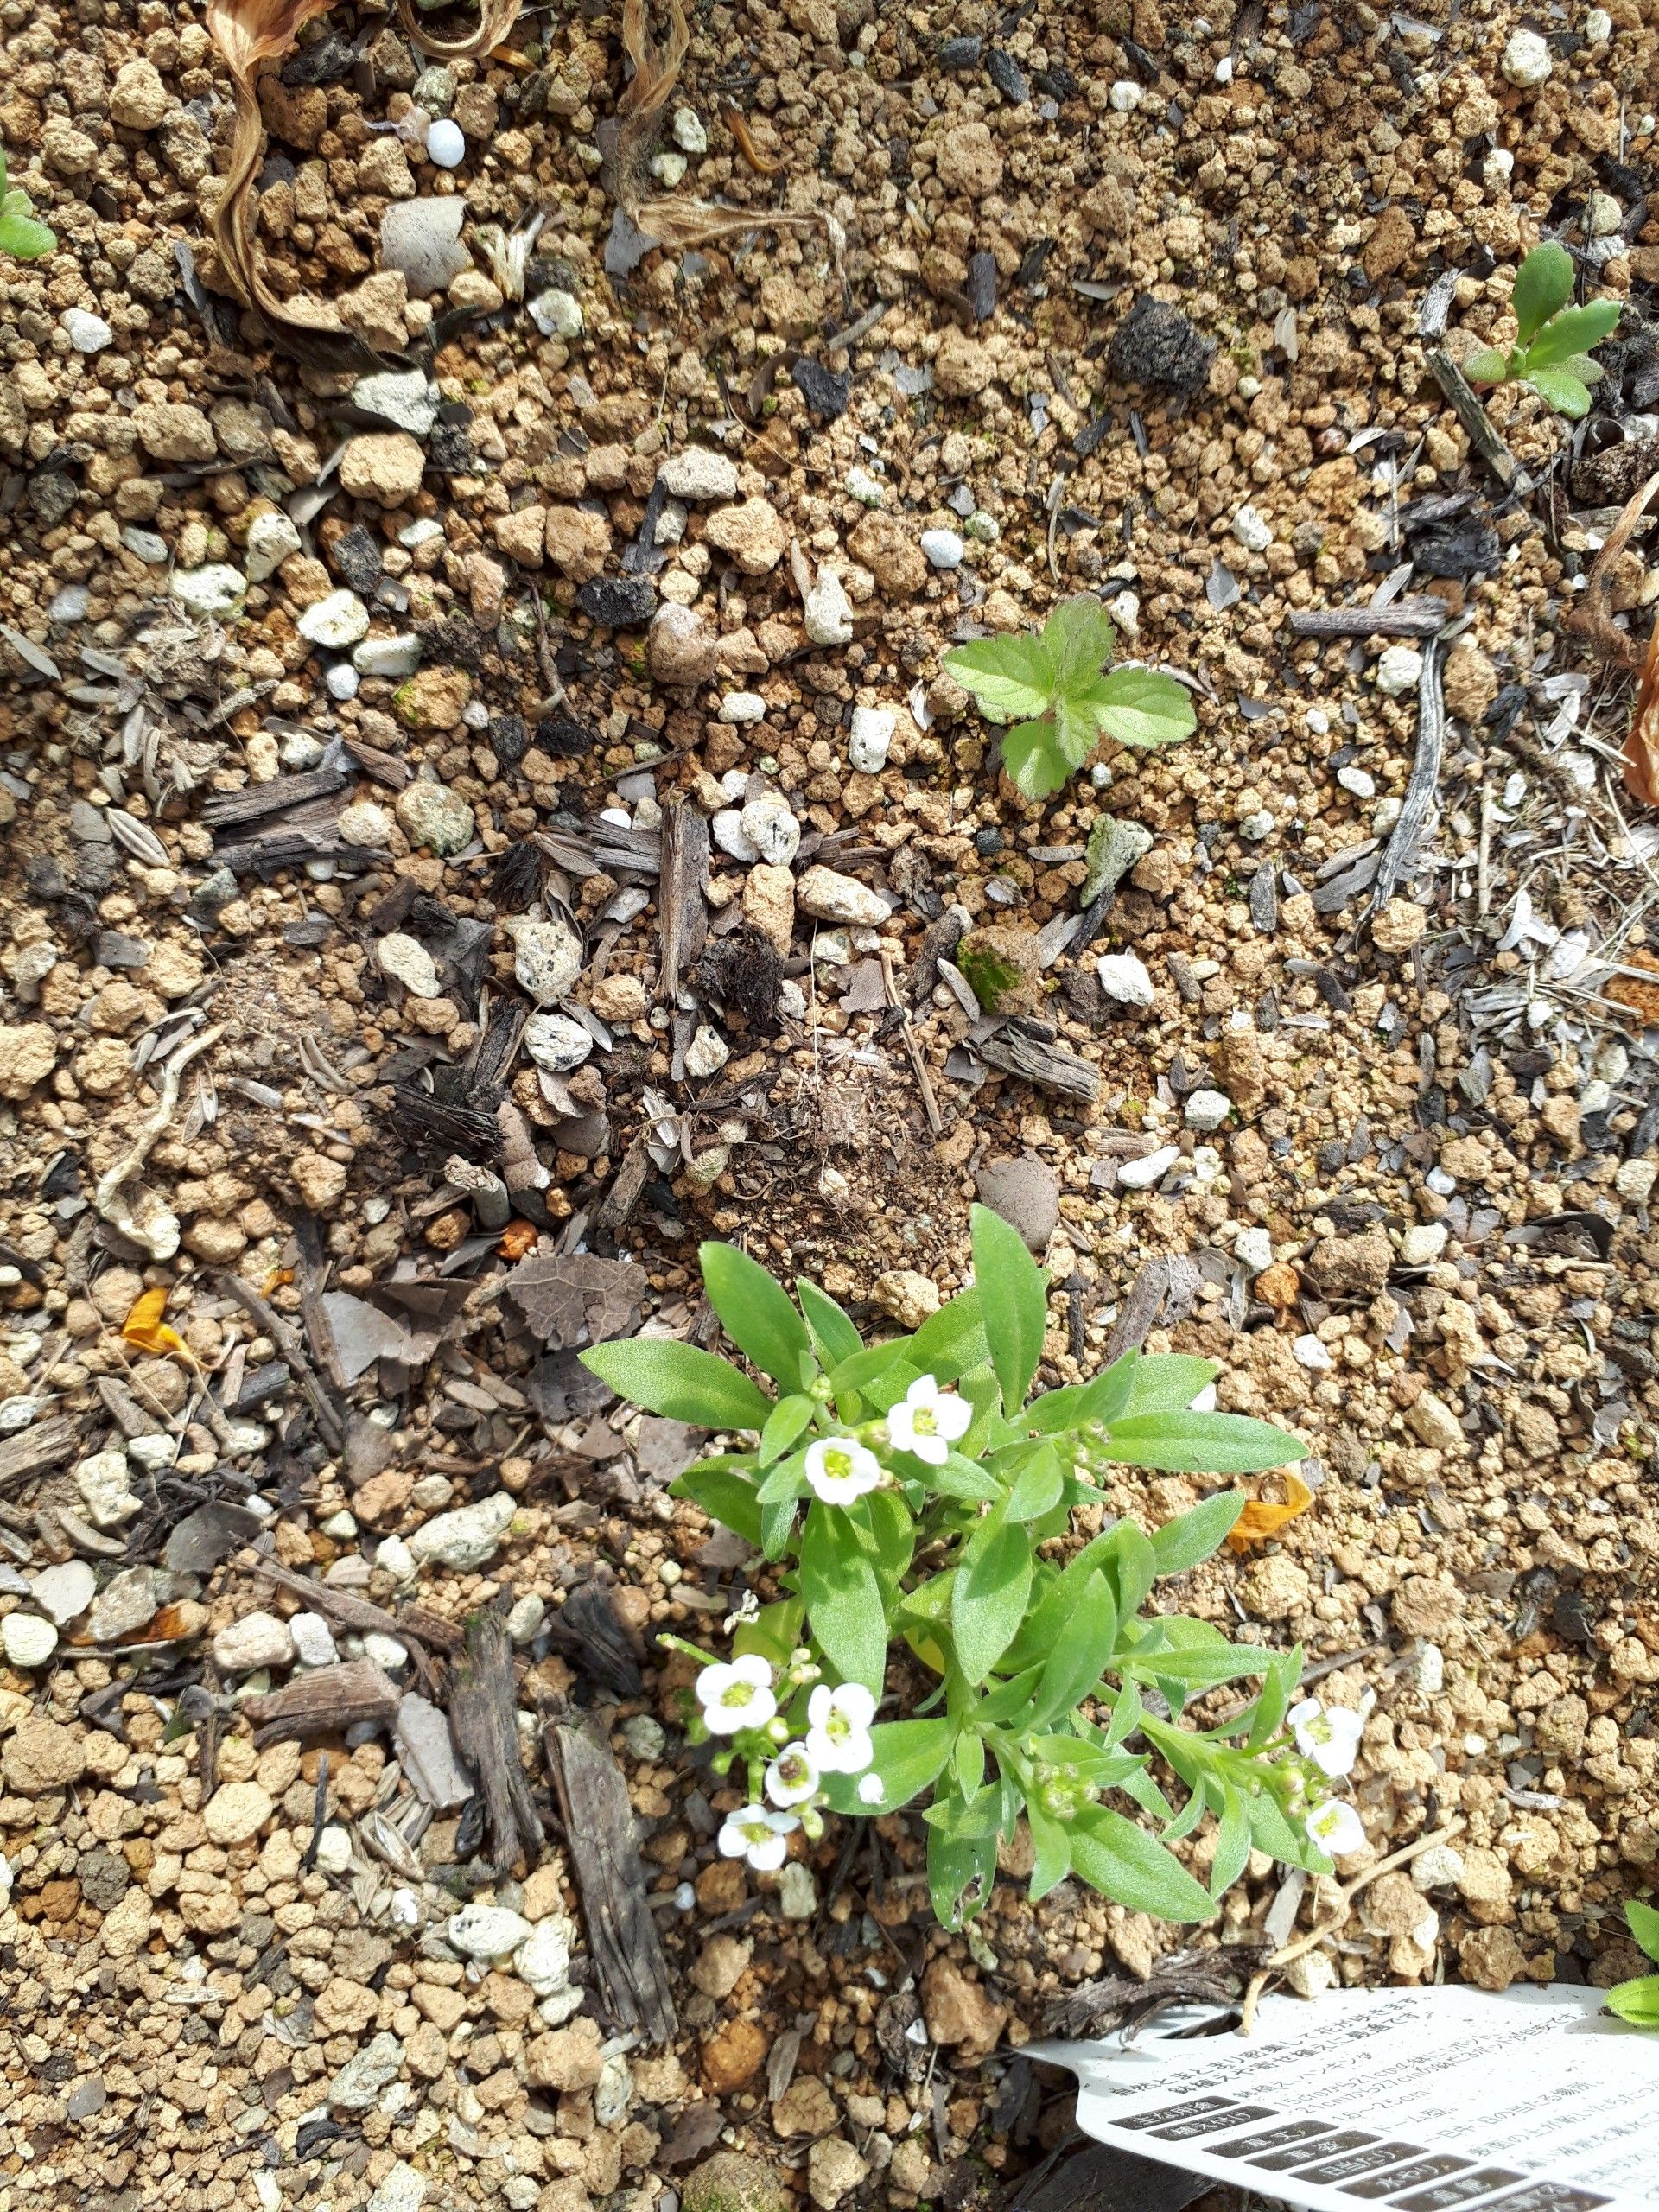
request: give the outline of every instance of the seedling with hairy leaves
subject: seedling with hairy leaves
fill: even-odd
[[[1575,308],[1568,306],[1576,277],[1571,256],[1556,242],[1545,242],[1528,254],[1517,274],[1512,298],[1517,335],[1511,349],[1484,348],[1463,363],[1465,375],[1477,385],[1519,381],[1531,386],[1551,409],[1573,421],[1583,417],[1591,404],[1590,386],[1604,374],[1590,351],[1612,334],[1621,313],[1618,302],[1601,299]]]
[[[30,196],[20,188],[8,188],[5,155],[0,149],[0,253],[19,260],[36,259],[55,250],[58,242],[54,232],[34,218]]]
[[[945,653],[943,666],[975,699],[988,721],[1011,726],[1002,741],[1003,765],[1023,796],[1033,802],[1051,797],[1084,764],[1103,734],[1130,748],[1154,750],[1190,736],[1197,724],[1187,693],[1173,678],[1145,668],[1122,668],[1106,673],[1116,642],[1114,625],[1098,599],[1084,594],[1062,601],[1051,613],[1041,633],[978,639]]]
[[[600,1344],[581,1357],[610,1387],[650,1412],[749,1440],[697,1462],[672,1487],[760,1554],[776,1596],[745,1599],[727,1659],[671,1635],[660,1640],[700,1662],[684,1707],[689,1740],[712,1745],[714,1770],[747,1786],[719,1834],[719,1849],[764,1872],[781,1867],[795,1830],[819,1837],[824,1813],[876,1818],[923,1800],[929,1889],[940,1923],[953,1929],[982,1909],[995,1882],[999,1844],[1026,1823],[1037,1898],[1072,1874],[1129,1909],[1185,1922],[1207,1918],[1255,1849],[1316,1872],[1365,1842],[1357,1810],[1329,1787],[1353,1763],[1361,1716],[1293,1700],[1302,1654],[1233,1643],[1213,1621],[1144,1610],[1156,1579],[1183,1574],[1217,1551],[1245,1504],[1241,1492],[1222,1489],[1149,1533],[1126,1518],[1101,1526],[1104,1481],[1124,1466],[1225,1476],[1280,1467],[1305,1456],[1299,1439],[1265,1422],[1193,1408],[1216,1370],[1194,1357],[1129,1353],[1090,1382],[1032,1392],[1047,1331],[1047,1278],[1007,1222],[978,1206],[971,1218],[974,1284],[910,1333],[866,1347],[849,1315],[811,1281],[797,1281],[795,1296],[739,1249],[706,1243],[700,1255],[709,1303],[754,1373],[692,1344],[656,1338]],[[1246,1676],[1260,1684],[1249,1700],[1203,1726],[1185,1717],[1192,1700]],[[1207,1888],[1168,1847],[1213,1817]],[[1096,1534],[1068,1545],[1074,1510],[1086,1506]]]
[[[1626,1980],[1610,1988],[1606,1993],[1606,2009],[1632,2024],[1649,2030],[1659,2029],[1659,1973]],[[1648,1958],[1659,1963],[1659,1910],[1637,1901],[1628,1901],[1624,1908],[1627,1923],[1637,1943]]]

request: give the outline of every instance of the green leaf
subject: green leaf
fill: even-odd
[[[837,1813],[873,1816],[899,1808],[931,1785],[943,1770],[951,1749],[953,1723],[944,1716],[874,1726],[870,1732],[874,1754],[870,1766],[859,1775],[830,1774],[821,1777],[820,1786],[830,1808]],[[867,1775],[879,1778],[883,1785],[881,1799],[873,1806],[859,1795],[859,1786]]]
[[[1003,1726],[1012,1721],[1028,1705],[1042,1670],[1040,1666],[1033,1664],[1012,1676],[982,1699],[972,1713],[972,1725],[981,1728]]]
[[[1026,635],[979,639],[954,649],[943,656],[943,668],[964,689],[970,692],[987,718],[1002,724],[1042,715],[1047,709],[1055,688],[1053,668],[1045,641]]]
[[[876,1571],[886,1589],[889,1604],[910,1564],[915,1544],[915,1526],[903,1497],[895,1490],[881,1489],[867,1494],[848,1510],[869,1534]]]
[[[807,1605],[812,1633],[842,1678],[859,1681],[879,1695],[885,1675],[887,1634],[880,1587],[874,1563],[861,1541],[859,1529],[844,1511],[815,1502],[809,1510],[800,1548],[800,1589]]]
[[[1215,1909],[1208,1894],[1170,1852],[1125,1816],[1097,1806],[1079,1810],[1071,1831],[1071,1864],[1075,1872],[1102,1893],[1131,1910],[1178,1921],[1199,1921],[1208,1918]]]
[[[1217,1900],[1239,1878],[1248,1863],[1252,1846],[1248,1808],[1237,1791],[1229,1787],[1217,1833],[1209,1886],[1211,1897]]]
[[[1605,372],[1601,364],[1589,355],[1575,355],[1556,365],[1588,387],[1603,379]]]
[[[1236,1474],[1264,1471],[1305,1459],[1307,1448],[1292,1433],[1248,1417],[1217,1413],[1188,1412],[1126,1416],[1112,1422],[1098,1448],[1108,1459],[1166,1471]]]
[[[732,1460],[714,1460],[703,1462],[683,1472],[671,1485],[671,1495],[689,1499],[711,1517],[758,1549],[760,1546],[762,1511],[753,1479],[737,1471]]]
[[[1659,1961],[1659,1910],[1639,1901],[1629,1900],[1625,1906],[1625,1915],[1631,1934],[1644,1954],[1650,1959]]]
[[[982,1682],[1013,1639],[1023,1618],[1033,1568],[1030,1540],[1021,1526],[1003,1526],[980,1549],[968,1556],[956,1575],[951,1604],[951,1637],[957,1663],[969,1684]]]
[[[1141,668],[1124,668],[1114,671],[1098,685],[1093,696],[1094,709],[1099,726],[1120,744],[1134,748],[1157,749],[1192,736],[1197,727],[1197,715],[1190,696],[1181,684],[1160,672]]]
[[[1124,1681],[1114,1702],[1113,1715],[1104,1739],[1107,1748],[1116,1748],[1139,1728],[1143,1716],[1143,1703],[1138,1685],[1130,1680]]]
[[[776,1562],[784,1557],[789,1548],[799,1499],[798,1494],[791,1494],[762,1503],[760,1521],[760,1549],[767,1560]]]
[[[1127,1397],[1121,1409],[1122,1416],[1189,1410],[1192,1402],[1215,1378],[1219,1370],[1215,1363],[1190,1355],[1156,1354],[1142,1356],[1129,1376]]]
[[[1061,1499],[1065,1478],[1058,1455],[1051,1444],[1039,1446],[1014,1482],[1007,1500],[1006,1516],[1010,1522],[1027,1522],[1041,1519]]]
[[[820,1360],[826,1370],[832,1370],[861,1351],[861,1340],[856,1327],[836,1302],[809,1279],[797,1278],[796,1293]]]
[[[1157,1572],[1160,1577],[1185,1572],[1213,1554],[1235,1524],[1247,1501],[1241,1492],[1224,1491],[1212,1496],[1188,1512],[1165,1523],[1150,1536]]]
[[[54,251],[58,244],[56,234],[48,226],[34,219],[29,211],[30,204],[26,194],[16,193],[8,196],[22,203],[21,207],[9,207],[0,217],[0,251],[18,260],[33,260]]]
[[[1136,1524],[1124,1521],[1108,1533],[1105,1541],[1116,1588],[1120,1624],[1127,1625],[1138,1612],[1157,1577],[1156,1554],[1151,1542]]]
[[[997,1483],[981,1465],[953,1450],[942,1467],[923,1464],[920,1480],[929,1491],[970,1503],[995,1503],[1003,1495]]]
[[[1007,1412],[1013,1417],[1022,1405],[1042,1353],[1046,1319],[1047,1274],[1037,1266],[1019,1231],[989,1208],[976,1204],[969,1211],[975,1283],[985,1333]]]
[[[932,1375],[940,1383],[947,1383],[990,1361],[979,1290],[975,1287],[957,1296],[926,1319],[904,1348],[906,1359],[914,1370]]]
[[[931,1898],[938,1924],[948,1933],[956,1933],[983,1907],[995,1882],[996,1834],[957,1841],[929,1828],[927,1870]]]
[[[1058,756],[1073,772],[1083,766],[1099,742],[1103,717],[1091,692],[1075,695],[1060,695],[1055,701],[1052,721],[1054,747]]]
[[[781,1399],[772,1408],[761,1432],[757,1463],[762,1467],[769,1467],[789,1451],[804,1432],[812,1419],[815,1402],[806,1395],[798,1394]]]
[[[1026,1812],[1033,1846],[1033,1860],[1027,1893],[1033,1902],[1037,1902],[1054,1889],[1071,1870],[1070,1841],[1065,1825],[1028,1802]]]
[[[996,1783],[977,1787],[965,1798],[958,1790],[948,1788],[922,1815],[931,1829],[952,1840],[962,1840],[996,1835],[1001,1822],[1002,1795]],[[954,1749],[960,1752],[960,1738]]]
[[[730,1244],[706,1242],[699,1247],[699,1260],[709,1298],[731,1340],[758,1366],[788,1390],[799,1385],[802,1357],[811,1357],[812,1345],[805,1324],[779,1281],[751,1257]]]
[[[972,1729],[965,1729],[958,1733],[954,1747],[951,1762],[952,1773],[957,1787],[965,1800],[973,1801],[978,1797],[985,1781],[985,1748],[982,1739]]]
[[[797,1596],[763,1607],[753,1618],[740,1622],[734,1634],[733,1646],[734,1656],[759,1655],[778,1666],[785,1662],[800,1643],[804,1611],[804,1602]]]
[[[1251,1711],[1245,1748],[1252,1751],[1262,1748],[1280,1728],[1300,1676],[1304,1661],[1303,1648],[1299,1644],[1289,1651],[1276,1656],[1263,1681],[1263,1685]]]
[[[581,1360],[621,1396],[651,1412],[709,1429],[762,1430],[774,1402],[730,1363],[696,1347],[670,1339],[639,1338],[607,1342],[581,1352]]]
[[[1263,1648],[1229,1643],[1224,1636],[1216,1644],[1196,1644],[1186,1648],[1165,1646],[1144,1653],[1140,1649],[1120,1656],[1122,1668],[1133,1670],[1141,1680],[1156,1679],[1190,1688],[1215,1686],[1249,1675],[1265,1675],[1276,1655]]]
[[[1569,253],[1555,241],[1548,241],[1533,249],[1524,258],[1517,273],[1512,298],[1519,341],[1524,347],[1548,319],[1558,313],[1571,298],[1575,279],[1574,265]]]
[[[1330,1873],[1332,1863],[1309,1840],[1305,1832],[1293,1826],[1274,1798],[1264,1791],[1246,1800],[1254,1846],[1284,1864],[1300,1866],[1313,1873]]]
[[[1033,1726],[1043,1726],[1071,1711],[1099,1680],[1111,1657],[1116,1639],[1117,1610],[1104,1575],[1096,1571],[1090,1577],[1047,1658],[1038,1690]]]
[[[1609,336],[1618,322],[1622,307],[1617,301],[1601,300],[1556,315],[1527,346],[1526,369],[1529,378],[1540,366],[1561,365],[1577,355],[1586,353]]]
[[[1510,359],[1507,353],[1492,348],[1484,348],[1472,354],[1461,365],[1464,375],[1470,383],[1478,385],[1497,384],[1507,380],[1511,373]]]
[[[1033,720],[1020,723],[1006,733],[1001,743],[1002,766],[1024,798],[1039,803],[1063,789],[1075,765],[1066,760],[1060,748],[1054,721]]]
[[[1588,412],[1592,397],[1586,385],[1563,367],[1529,367],[1524,379],[1554,410],[1570,420],[1580,420]]]
[[[807,1493],[804,1478],[804,1453],[794,1455],[774,1466],[766,1473],[757,1491],[758,1501],[764,1506],[774,1503],[786,1498],[797,1499]]]
[[[1042,632],[1042,646],[1052,672],[1053,686],[1056,696],[1075,696],[1097,681],[1101,671],[1112,657],[1116,642],[1116,628],[1102,601],[1092,594],[1076,594],[1060,602],[1049,615]]]
[[[1605,2008],[1627,2022],[1643,2028],[1659,2028],[1659,1974],[1630,1980],[1612,1987],[1606,1992]]]

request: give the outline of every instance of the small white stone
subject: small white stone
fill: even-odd
[[[413,674],[420,668],[421,642],[414,633],[398,633],[378,637],[366,637],[354,647],[351,659],[354,669],[360,676],[399,677]]]
[[[403,1584],[413,1580],[418,1571],[418,1564],[408,1543],[400,1536],[394,1535],[382,1540],[377,1551],[374,1563],[377,1570],[383,1571],[397,1583]]]
[[[1440,1694],[1444,1687],[1445,1671],[1444,1652],[1440,1646],[1431,1642],[1422,1643],[1416,1655],[1413,1670],[1414,1686],[1421,1695],[1433,1696]],[[1462,1871],[1460,1861],[1459,1872]]]
[[[849,756],[852,768],[860,772],[876,775],[884,768],[896,726],[896,713],[891,709],[858,706],[854,709],[849,729]]]
[[[1423,656],[1415,647],[1393,644],[1383,650],[1376,664],[1374,677],[1376,690],[1387,697],[1401,697],[1413,692],[1418,685],[1423,668]]]
[[[688,168],[686,156],[677,150],[665,149],[653,156],[649,165],[652,174],[668,189],[672,190],[683,181]]]
[[[1584,35],[1587,43],[1593,46],[1605,42],[1612,36],[1613,24],[1610,12],[1604,8],[1597,7],[1589,10],[1585,18]]]
[[[1117,1179],[1120,1185],[1131,1189],[1147,1189],[1159,1182],[1180,1157],[1179,1147],[1174,1145],[1167,1145],[1141,1159],[1121,1162],[1117,1169]]]
[[[389,844],[393,827],[392,817],[387,810],[373,801],[361,800],[343,809],[336,822],[336,830],[341,842],[363,849],[378,849]]]
[[[371,620],[368,608],[354,592],[340,588],[303,608],[295,625],[301,637],[309,643],[336,651],[344,651],[365,638]]]
[[[296,1657],[303,1665],[313,1667],[332,1665],[337,1662],[338,1653],[329,1623],[323,1616],[307,1610],[292,1616],[288,1624]]]
[[[1495,192],[1507,184],[1514,171],[1515,156],[1510,149],[1497,148],[1484,156],[1482,166],[1483,180],[1490,192]]]
[[[880,895],[857,880],[820,863],[808,868],[797,887],[798,911],[812,918],[863,929],[880,930],[890,921],[890,909]],[[822,936],[817,943],[817,957],[834,957],[833,950]],[[848,957],[843,948],[842,963]]]
[[[142,1510],[142,1502],[129,1487],[129,1465],[124,1451],[107,1450],[87,1457],[73,1471],[76,1486],[94,1527],[103,1531],[116,1528]]]
[[[1369,772],[1355,764],[1349,764],[1338,771],[1337,779],[1340,786],[1360,799],[1370,799],[1376,795],[1376,780]]]
[[[428,156],[436,167],[448,170],[456,168],[466,158],[467,144],[465,136],[460,126],[450,118],[442,117],[429,124],[426,135],[425,147]]]
[[[1263,809],[1255,810],[1243,817],[1238,825],[1241,837],[1249,843],[1262,843],[1271,835],[1276,825],[1275,817],[1268,810]]]
[[[533,1934],[533,1924],[516,1912],[498,1905],[472,1903],[449,1919],[443,1932],[451,1948],[466,1957],[488,1961],[505,1957],[518,1949]]]
[[[803,620],[808,640],[817,646],[837,646],[849,643],[855,632],[852,607],[839,576],[832,569],[821,568],[804,604]]]
[[[581,303],[570,292],[556,287],[546,289],[527,304],[530,316],[543,336],[572,340],[582,334],[584,324]]]
[[[415,998],[429,1001],[440,996],[441,984],[436,967],[429,950],[416,939],[404,932],[394,931],[380,940],[376,952],[382,972],[398,983]]]
[[[1449,1233],[1446,1225],[1438,1222],[1409,1225],[1401,1234],[1400,1249],[1402,1262],[1408,1267],[1423,1267],[1432,1265],[1440,1258],[1446,1249]]]
[[[162,1432],[144,1434],[128,1440],[125,1447],[128,1459],[146,1471],[154,1471],[173,1465],[180,1452],[179,1440]]]
[[[1239,1227],[1233,1248],[1236,1260],[1253,1279],[1274,1263],[1271,1232],[1259,1224]]]
[[[1503,51],[1500,66],[1506,80],[1521,89],[1531,89],[1545,82],[1553,73],[1553,57],[1548,43],[1536,31],[1519,28],[1511,34]]]
[[[55,1624],[60,1627],[79,1618],[90,1605],[97,1590],[93,1570],[86,1561],[77,1559],[41,1570],[28,1578],[34,1603]]]
[[[1154,1002],[1154,988],[1148,970],[1138,957],[1131,953],[1101,956],[1096,962],[1096,971],[1102,988],[1107,996],[1117,1003],[1135,1007],[1148,1007]]]
[[[569,1985],[572,1941],[575,1930],[570,1921],[563,1916],[556,1914],[537,1923],[512,1955],[513,1971],[539,1999],[549,1997]]]
[[[801,842],[801,826],[785,800],[778,793],[765,793],[742,805],[739,817],[741,832],[760,860],[769,865],[788,867],[794,860]]]
[[[111,326],[99,315],[80,308],[68,308],[60,315],[60,324],[66,333],[74,351],[82,355],[95,354],[111,344],[114,334]]]
[[[1330,1352],[1318,1337],[1311,1333],[1298,1337],[1292,1344],[1293,1356],[1302,1367],[1313,1372],[1328,1371],[1334,1365]]]
[[[963,541],[955,531],[946,529],[932,529],[922,532],[919,543],[924,556],[935,570],[950,571],[958,569],[962,564],[965,550]]]
[[[886,489],[881,480],[863,467],[855,465],[849,469],[845,480],[847,493],[861,504],[877,508],[884,504]]]
[[[730,1058],[729,1048],[715,1029],[706,1023],[698,1027],[686,1050],[685,1065],[688,1075],[696,1079],[705,1079],[719,1071]]]
[[[204,618],[219,618],[234,613],[240,606],[247,588],[247,581],[239,570],[226,563],[211,563],[194,569],[175,571],[168,584],[171,597],[188,612]]]
[[[1375,834],[1383,836],[1392,830],[1402,811],[1403,801],[1392,796],[1379,799],[1372,813],[1370,825]]]
[[[1253,505],[1246,505],[1239,509],[1234,517],[1231,527],[1236,539],[1247,550],[1258,553],[1265,550],[1274,541],[1274,533],[1271,524]]]
[[[735,499],[738,487],[737,466],[729,455],[705,447],[691,446],[665,459],[658,468],[657,480],[674,499],[696,502],[725,502]]]
[[[51,1657],[58,1643],[58,1631],[50,1621],[28,1613],[12,1613],[0,1623],[0,1644],[10,1664],[25,1669],[44,1665]]]
[[[493,1555],[517,1512],[516,1502],[509,1492],[495,1492],[472,1504],[440,1516],[417,1528],[410,1540],[409,1550],[416,1563],[443,1565],[461,1573],[484,1567]],[[379,1556],[384,1563],[387,1547],[383,1543]]]
[[[289,556],[301,550],[302,541],[297,526],[287,513],[277,508],[259,514],[249,527],[245,549],[247,575],[251,582],[261,582],[271,575]]]
[[[742,828],[741,812],[736,807],[718,810],[710,819],[711,836],[717,848],[740,861],[752,866],[760,856]]]
[[[385,1673],[395,1677],[407,1668],[410,1662],[408,1649],[399,1639],[379,1631],[371,1630],[364,1637],[364,1655]]]
[[[261,1669],[285,1668],[293,1662],[294,1642],[286,1622],[266,1611],[257,1610],[218,1632],[212,1641],[214,1663],[225,1674],[247,1674]]]
[[[1659,1176],[1659,1163],[1649,1158],[1641,1158],[1622,1161],[1614,1173],[1614,1187],[1619,1196],[1629,1203],[1639,1205],[1645,1205]]]
[[[671,128],[675,143],[684,154],[696,156],[707,153],[709,143],[706,128],[699,116],[692,109],[683,107],[675,111]]]
[[[583,963],[582,944],[570,926],[561,919],[526,916],[510,918],[503,926],[514,943],[514,971],[518,982],[537,1006],[543,1008],[559,1004],[568,995],[580,976]]]
[[[352,1841],[348,1832],[342,1827],[331,1823],[324,1827],[319,1839],[315,1865],[318,1871],[325,1874],[342,1874],[349,1868],[353,1855]]]
[[[322,741],[307,730],[291,729],[283,737],[279,748],[279,759],[285,768],[296,772],[304,772],[315,768],[321,763],[326,750]]]
[[[523,1645],[531,1642],[539,1630],[546,1617],[547,1608],[545,1601],[538,1593],[530,1592],[517,1601],[509,1612],[506,1624],[509,1635],[515,1645]]]
[[[717,720],[727,725],[744,726],[757,723],[764,720],[766,711],[766,702],[760,695],[752,692],[741,691],[728,693],[722,697],[717,710]]]
[[[1592,238],[1606,238],[1618,232],[1623,220],[1623,211],[1618,200],[1607,193],[1599,191],[1591,194],[1586,205],[1584,221],[1586,234]]]
[[[1141,105],[1143,97],[1142,87],[1135,79],[1118,79],[1110,86],[1109,98],[1110,105],[1115,111],[1126,114],[1132,112]]]
[[[1205,1133],[1218,1130],[1232,1111],[1232,1103],[1226,1094],[1215,1090],[1201,1089],[1190,1094],[1185,1103],[1184,1118],[1188,1128]]]
[[[524,1047],[537,1066],[553,1075],[569,1073],[584,1064],[593,1051],[593,1039],[581,1022],[562,1014],[537,1014],[526,1019],[524,1033]]]
[[[346,662],[332,664],[325,671],[324,678],[325,687],[330,697],[342,702],[356,696],[360,686],[361,679],[356,669]]]

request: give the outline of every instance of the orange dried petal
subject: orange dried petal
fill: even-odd
[[[1313,1491],[1294,1472],[1284,1476],[1285,1502],[1277,1503],[1253,1498],[1247,1503],[1226,1540],[1230,1548],[1239,1554],[1247,1552],[1253,1544],[1271,1536],[1287,1522],[1303,1513],[1313,1502]]]
[[[162,1322],[170,1293],[165,1287],[145,1291],[131,1307],[122,1328],[123,1339],[140,1350],[161,1356],[175,1352],[188,1357],[187,1349],[177,1331]]]

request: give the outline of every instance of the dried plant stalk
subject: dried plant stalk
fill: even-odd
[[[480,20],[473,31],[455,39],[439,38],[429,29],[411,0],[399,0],[400,21],[410,40],[429,58],[447,61],[472,59],[489,53],[505,41],[516,24],[521,0],[480,0]]]
[[[1659,473],[1654,473],[1630,499],[1605,540],[1591,570],[1580,607],[1566,617],[1565,626],[1587,638],[1596,651],[1615,664],[1633,671],[1639,664],[1640,650],[1630,637],[1612,622],[1607,609],[1605,594],[1614,564],[1623,552],[1656,490],[1659,490]]]
[[[258,270],[253,236],[253,186],[265,139],[255,82],[264,64],[281,60],[292,50],[302,25],[326,10],[331,0],[207,0],[207,25],[234,82],[236,109],[230,168],[209,229],[224,277],[244,304],[261,316],[274,340],[307,364],[328,372],[359,371],[377,365],[378,357],[341,323],[335,311],[325,302],[308,300],[284,302],[270,290]]]
[[[1647,650],[1630,725],[1623,750],[1625,786],[1632,796],[1645,804],[1659,805],[1659,616],[1656,613]]]

